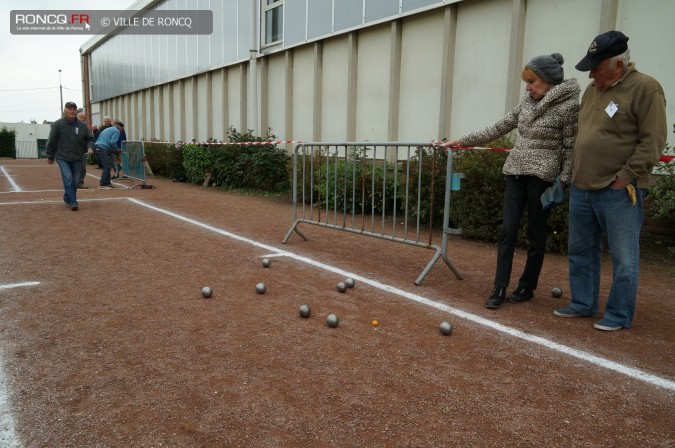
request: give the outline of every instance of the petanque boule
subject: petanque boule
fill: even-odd
[[[439,330],[442,335],[448,336],[452,334],[453,329],[452,325],[449,322],[445,321],[440,324],[439,329]]]
[[[262,267],[267,268],[269,268],[271,264],[271,260],[267,258],[263,258],[261,261],[261,263]]]
[[[266,291],[266,286],[265,284],[261,282],[256,285],[256,292],[259,294],[264,294]]]
[[[311,313],[311,309],[309,306],[309,305],[304,304],[299,307],[299,315],[304,318],[306,318],[310,317]]]
[[[338,327],[339,323],[339,317],[335,314],[330,313],[327,317],[326,321],[328,326],[332,328]]]
[[[355,284],[355,279],[351,278],[347,278],[344,282],[347,288],[354,288]]]
[[[343,282],[339,282],[337,285],[337,290],[341,293],[342,293],[346,292],[347,288],[346,284]]]
[[[210,298],[212,297],[213,291],[211,287],[206,286],[202,288],[201,293],[204,298]]]
[[[554,298],[559,298],[562,296],[562,292],[561,288],[556,287],[552,289],[551,293]]]

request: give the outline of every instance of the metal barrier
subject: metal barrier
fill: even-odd
[[[461,233],[460,229],[449,228],[451,197],[451,191],[459,189],[462,174],[453,172],[453,150],[427,143],[411,143],[389,142],[379,143],[361,142],[333,143],[313,142],[296,145],[293,156],[293,223],[282,241],[284,245],[294,232],[307,241],[305,235],[297,228],[300,223],[316,225],[398,242],[434,250],[435,254],[414,283],[418,286],[440,257],[459,280],[463,278],[448,257],[448,235]],[[440,244],[435,244],[432,223],[435,209],[434,196],[436,188],[445,188],[442,234]],[[443,167],[435,167],[439,152],[447,154],[446,179],[452,180],[441,186],[435,185],[435,174]],[[428,229],[422,229],[422,214],[428,214]]]
[[[122,141],[122,168],[123,176],[118,180],[130,180],[134,179],[140,181],[145,185],[146,177],[144,162],[144,147],[142,141]]]

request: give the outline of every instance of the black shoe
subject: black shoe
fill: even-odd
[[[518,287],[513,293],[508,296],[507,301],[510,303],[521,303],[530,300],[533,296],[533,292],[530,288]]]
[[[506,287],[495,287],[486,302],[486,307],[492,309],[499,309],[505,300]]]

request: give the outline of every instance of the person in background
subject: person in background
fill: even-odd
[[[459,139],[448,143],[452,146],[473,146],[487,143],[517,129],[517,139],[504,164],[502,172],[505,176],[505,188],[503,212],[503,224],[498,243],[497,263],[493,289],[486,302],[486,308],[498,309],[506,299],[511,303],[520,303],[531,299],[537,286],[545,254],[547,238],[547,221],[551,209],[542,207],[541,196],[552,185],[559,175],[563,185],[571,180],[571,159],[576,131],[580,88],[576,79],[564,80],[563,57],[558,53],[533,57],[523,68],[521,76],[525,83],[525,91],[518,106],[498,122],[479,131],[466,134]],[[514,252],[521,220],[526,207],[528,214],[527,237],[529,244],[526,263],[516,289],[506,298],[506,290],[510,282]]]
[[[100,189],[112,189],[110,176],[111,168],[111,156],[119,151],[117,144],[120,133],[117,125],[112,127],[107,127],[100,133],[95,145],[97,156],[102,165],[102,173],[100,181]]]
[[[575,67],[581,71],[589,71],[589,77],[593,80],[586,89],[582,98],[579,119],[579,129],[574,150],[572,185],[570,190],[568,255],[571,298],[571,305],[554,310],[555,316],[566,317],[594,316],[598,313],[603,235],[607,238],[613,265],[612,284],[605,307],[603,318],[594,324],[595,330],[614,331],[632,326],[636,304],[639,275],[640,234],[643,220],[643,200],[650,183],[651,172],[666,146],[667,126],[664,90],[655,79],[636,70],[627,45],[629,38],[619,31],[610,31],[599,35],[593,40],[585,56]]]
[[[82,168],[79,175],[77,188],[82,189],[86,189],[89,188],[85,185],[84,180],[86,177],[86,172],[87,160],[89,155],[93,154],[93,148],[87,148],[83,154],[83,163]],[[83,111],[77,114],[77,120],[82,122],[86,124],[86,115]],[[93,140],[93,133],[92,138]]]
[[[110,179],[118,179],[120,176],[120,172],[122,168],[121,152],[122,148],[122,142],[127,140],[126,135],[124,128],[124,124],[120,121],[116,121],[115,125],[120,131],[120,133],[117,144],[120,152],[114,154],[113,167],[114,174]]]
[[[69,208],[74,211],[78,210],[78,203],[76,195],[77,185],[83,162],[83,154],[88,148],[92,148],[94,143],[92,135],[84,122],[77,120],[77,105],[73,102],[66,102],[64,110],[64,116],[53,123],[49,135],[46,149],[48,164],[52,165],[56,161],[60,169],[64,190],[64,201]]]
[[[105,116],[103,120],[103,124],[98,128],[98,133],[94,133],[94,140],[97,141],[100,135],[100,134],[103,130],[112,126],[112,121],[111,117],[107,116]],[[101,161],[99,160],[98,162],[97,169],[102,169],[103,167]]]

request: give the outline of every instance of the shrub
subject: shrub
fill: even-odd
[[[494,151],[467,149],[459,149],[455,155],[453,171],[457,173],[463,173],[465,177],[461,181],[461,188],[452,195],[450,215],[453,227],[461,228],[464,237],[490,242],[494,242],[498,240],[503,217],[504,185],[504,179],[501,171],[508,153]],[[499,146],[493,143],[488,146]]]
[[[409,176],[407,190],[404,178],[399,192],[401,201],[405,200],[405,195],[408,194],[410,199],[410,212],[413,217],[419,217],[420,223],[426,224],[431,220],[434,226],[441,227],[444,212],[445,190],[447,159],[447,150],[435,147],[418,147],[409,164]],[[420,180],[420,169],[422,170]]]
[[[183,166],[183,149],[181,145],[170,143],[163,143],[152,141],[144,141],[144,150],[154,174],[166,176],[173,179],[185,179],[185,172]]]
[[[16,157],[16,130],[12,129],[8,129],[7,127],[3,127],[0,130],[0,157],[7,157],[15,159]]]
[[[652,218],[675,225],[675,162],[666,163],[662,161],[659,165],[659,171],[663,173],[658,178],[654,185],[650,188],[648,197],[650,202],[649,210]]]
[[[183,160],[184,172],[188,182],[197,183],[203,183],[208,170],[210,172],[213,165],[213,153],[216,146],[207,145],[187,144],[183,146]]]
[[[383,165],[367,161],[366,148],[360,147],[351,147],[347,158],[338,158],[327,154],[329,148],[315,149],[314,164],[314,182],[312,190],[314,203],[323,207],[327,206],[332,210],[336,208],[340,211],[344,210],[349,213],[381,213],[384,207],[389,215],[393,213],[395,197],[394,190],[394,170],[398,168],[388,166],[386,172]],[[307,178],[303,184],[307,184],[309,180],[309,168],[306,173]],[[301,189],[298,193],[300,200],[303,193]]]
[[[266,144],[236,145],[223,143],[205,145],[193,144],[184,145],[182,155],[184,172],[188,181],[196,183],[203,183],[209,171],[211,175],[209,183],[217,187],[240,189],[250,189],[274,192],[287,192],[290,188],[288,165],[290,158],[284,149],[280,148],[273,144]],[[251,129],[244,133],[240,133],[233,127],[229,127],[228,136],[231,143],[252,142],[267,142],[272,140],[276,137],[268,132],[265,137],[253,136]],[[217,143],[210,138],[209,143]]]

